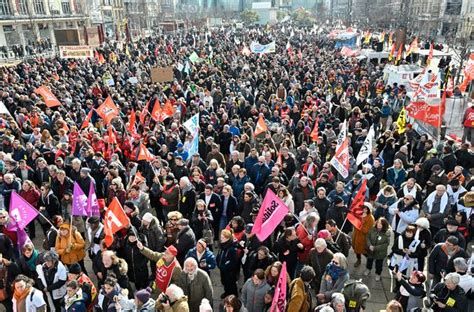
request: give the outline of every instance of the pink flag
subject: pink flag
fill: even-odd
[[[11,197],[9,215],[12,221],[10,229],[18,228],[23,230],[28,224],[38,216],[38,211],[33,207],[25,200],[21,196],[15,192],[13,192]]]
[[[88,200],[87,205],[87,211],[89,216],[100,216],[99,204],[98,203],[97,197],[95,191],[94,184],[91,180],[90,184]]]
[[[24,229],[19,229],[18,227],[17,232],[17,246],[20,251],[22,251],[23,248],[26,243],[31,242],[31,240],[28,235]]]
[[[287,275],[286,262],[283,262],[282,268],[280,274],[277,285],[276,286],[274,295],[271,308],[270,311],[275,312],[283,312],[285,311],[287,291]]]
[[[288,207],[282,202],[280,198],[275,195],[272,190],[268,189],[265,197],[253,226],[252,233],[256,235],[259,240],[263,242],[275,229],[280,223],[289,211]]]
[[[87,207],[87,197],[81,188],[77,183],[78,182],[74,182],[73,196],[72,209],[72,215],[75,216],[89,216],[88,210]]]

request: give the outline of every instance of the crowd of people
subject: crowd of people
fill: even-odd
[[[124,45],[104,43],[92,59],[35,59],[1,70],[0,97],[9,112],[0,118],[0,187],[3,208],[0,212],[0,302],[7,311],[175,311],[247,311],[252,312],[271,311],[281,272],[286,283],[286,311],[371,311],[367,304],[371,290],[362,282],[350,276],[350,267],[363,269],[362,274],[380,283],[383,270],[391,272],[393,299],[387,305],[387,311],[410,311],[428,304],[434,311],[469,311],[473,309],[474,267],[470,244],[474,230],[474,178],[474,155],[470,144],[448,140],[439,142],[415,132],[408,124],[402,132],[395,120],[408,101],[405,86],[383,84],[383,66],[341,56],[327,36],[328,28],[317,31],[288,26],[258,27],[191,30],[149,37]],[[290,211],[269,238],[262,242],[251,231],[264,197],[270,191],[277,195]],[[12,228],[11,201],[15,192],[42,214],[26,227],[30,240],[23,241]],[[131,224],[115,234],[111,246],[104,239],[104,212],[115,198],[120,203]],[[99,199],[101,216],[81,217],[72,214],[75,182],[88,195],[91,187]],[[345,120],[349,131],[349,175],[345,178],[330,164],[337,147],[337,137]],[[345,219],[359,190],[366,182],[367,187],[360,229]],[[359,167],[355,160],[372,125],[376,131],[375,141],[369,157]],[[107,122],[95,111],[109,96],[120,110],[118,117]],[[276,53],[260,54],[241,53],[253,40],[265,44],[276,41]],[[157,83],[151,80],[150,68],[173,66],[174,81]],[[182,124],[199,112],[199,150],[191,154],[194,136]],[[62,105],[50,108],[34,89],[46,85]],[[157,104],[172,105],[172,115],[160,119],[153,115]],[[258,136],[254,133],[260,116],[269,128]],[[141,161],[142,145],[154,159]],[[220,283],[224,293],[216,293],[214,286]],[[210,280],[215,271],[220,273],[220,280]],[[189,60],[194,51],[200,59]],[[355,262],[348,261],[351,253],[355,254]]]

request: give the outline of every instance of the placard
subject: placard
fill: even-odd
[[[161,68],[157,67],[151,69],[151,78],[153,83],[160,82],[166,82],[173,81],[173,67],[169,66],[170,67],[165,67]]]
[[[86,46],[59,46],[60,57],[63,58],[67,59],[71,58],[82,59],[91,58],[94,56],[92,47]]]

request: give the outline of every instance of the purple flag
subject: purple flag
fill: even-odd
[[[31,240],[28,235],[24,229],[17,229],[17,240],[18,248],[21,252],[22,250],[22,249],[26,243],[31,242]]]
[[[38,216],[39,212],[18,194],[15,192],[13,192],[11,197],[10,204],[9,216],[12,221],[10,229],[14,229],[15,227],[22,230],[33,220]]]
[[[91,180],[90,184],[88,200],[87,205],[87,209],[90,217],[91,216],[99,216],[100,218],[100,213],[99,206],[96,194],[95,191],[94,184]]]
[[[72,215],[75,216],[89,216],[87,209],[87,197],[84,193],[80,186],[75,181],[74,184],[73,194],[72,211]]]

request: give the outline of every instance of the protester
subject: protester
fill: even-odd
[[[383,217],[382,217],[376,221],[374,226],[370,230],[367,236],[366,249],[367,247],[367,260],[366,269],[363,275],[368,276],[372,270],[372,266],[375,260],[375,272],[376,276],[374,280],[379,281],[381,277],[383,267],[383,263],[386,258],[388,254],[387,250],[390,242],[390,227],[387,220]]]

